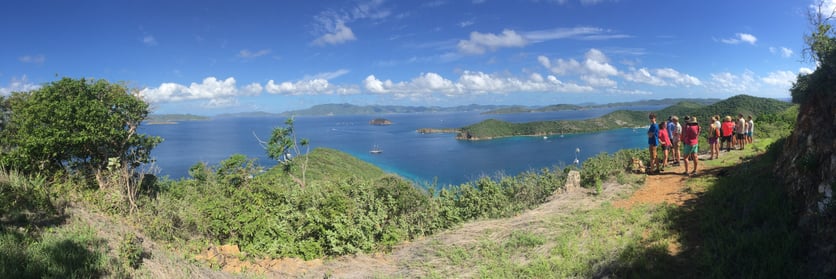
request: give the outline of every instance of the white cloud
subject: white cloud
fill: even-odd
[[[310,76],[307,76],[303,77],[303,80],[314,79],[322,79],[329,80],[334,79],[349,73],[350,71],[346,69],[339,69],[337,70],[332,72],[328,72],[318,73],[314,75]]]
[[[803,67],[799,69],[799,74],[803,74],[805,75],[813,73],[813,70],[809,68]]]
[[[368,19],[377,20],[383,19],[391,15],[391,11],[382,7],[384,0],[370,0],[358,4],[347,10],[338,11],[334,10],[326,10],[314,17],[315,21],[315,33],[320,34],[318,38],[311,42],[312,44],[322,46],[327,44],[334,45],[356,40],[355,34],[348,24],[358,20]]]
[[[529,44],[561,39],[596,40],[603,40],[632,37],[629,35],[614,33],[612,31],[594,27],[576,27],[574,28],[560,28],[523,32],[519,32],[509,29],[505,29],[499,34],[490,33],[472,32],[467,40],[459,40],[457,47],[459,52],[467,54],[483,54],[489,51],[494,51],[500,48],[515,47],[523,47]],[[472,24],[471,22],[464,22],[460,24],[462,27]]]
[[[836,15],[836,0],[824,0],[820,3],[822,4],[820,11],[818,5],[819,1],[814,1],[814,3],[809,6],[812,11],[816,11],[817,12],[826,18],[832,16]]]
[[[12,77],[9,83],[8,87],[0,87],[0,95],[9,95],[13,92],[26,92],[39,89],[41,86],[30,82],[25,74],[20,79]]]
[[[472,20],[464,20],[466,21],[461,21],[458,25],[463,28],[469,26],[473,25],[474,23],[474,21]]]
[[[19,61],[25,63],[42,64],[45,62],[46,58],[43,54],[40,54],[36,55],[28,55],[22,56],[18,58]]]
[[[506,28],[501,34],[483,33],[472,31],[468,40],[459,40],[458,47],[459,51],[468,54],[482,54],[489,50],[493,51],[499,48],[508,47],[521,47],[526,45],[528,41],[514,31]]]
[[[779,54],[783,57],[788,57],[792,56],[793,52],[791,49],[784,47],[777,48],[775,47],[770,47],[769,49],[772,54]]]
[[[353,32],[350,28],[346,26],[344,22],[340,21],[336,23],[336,24],[330,32],[325,34],[313,41],[313,45],[319,45],[321,46],[327,44],[335,45],[350,41],[357,40]]]
[[[703,84],[698,78],[685,74],[679,72],[671,68],[663,68],[661,69],[656,69],[655,71],[656,75],[660,77],[668,80],[673,83],[677,85],[692,86],[699,86]]]
[[[732,38],[722,39],[720,41],[727,44],[733,44],[748,43],[752,45],[756,43],[757,39],[754,35],[746,33],[736,33],[735,37]]]
[[[791,71],[774,71],[776,72],[771,72],[765,77],[761,78],[762,81],[767,84],[777,86],[781,86],[787,88],[791,87],[793,83],[797,80],[797,75]]]
[[[142,43],[146,45],[147,46],[154,46],[158,45],[158,43],[154,36],[150,35],[145,35],[142,39]]]
[[[272,52],[271,51],[270,49],[262,49],[254,52],[247,49],[244,49],[239,52],[238,57],[246,59],[250,58],[254,58],[266,55]]]
[[[235,97],[244,96],[253,96],[258,95],[262,91],[261,85],[254,83],[246,86],[242,89],[237,88],[235,78],[231,77],[221,80],[214,77],[207,77],[200,83],[191,83],[188,87],[177,83],[162,83],[159,87],[153,88],[144,88],[138,93],[142,98],[151,103],[159,103],[198,100],[207,100],[209,105],[230,104]]]
[[[367,91],[379,94],[390,94],[399,98],[424,96],[436,93],[451,96],[490,94],[506,94],[520,92],[544,92],[548,93],[565,92],[579,93],[593,91],[592,87],[562,82],[552,75],[545,77],[535,73],[524,79],[480,72],[464,71],[455,82],[436,73],[424,73],[410,81],[396,82],[389,80],[381,80],[370,74],[364,81],[364,86]]]
[[[359,93],[359,90],[351,86],[339,86],[331,84],[328,80],[321,78],[315,78],[313,79],[305,79],[293,82],[287,81],[278,84],[273,80],[269,80],[264,88],[268,93],[275,94],[304,95],[339,94],[342,95],[354,94]]]
[[[756,92],[760,87],[759,83],[756,81],[753,71],[747,70],[740,75],[736,75],[729,72],[726,72],[711,74],[711,79],[707,84],[710,90],[718,92],[738,94],[751,94]]]
[[[633,82],[639,83],[643,83],[656,86],[665,86],[669,84],[658,76],[654,75],[646,68],[641,68],[639,69],[634,69],[630,72],[623,74],[624,79]]]

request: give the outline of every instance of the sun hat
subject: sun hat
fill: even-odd
[[[671,116],[671,120],[676,121],[680,120],[679,119],[678,117],[674,115],[675,116]]]
[[[692,116],[688,122],[687,120],[687,123],[696,124],[697,124],[697,118],[696,116]]]

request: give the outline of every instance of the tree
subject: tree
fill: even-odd
[[[285,127],[277,127],[273,129],[270,139],[266,142],[259,140],[262,146],[266,149],[268,157],[277,161],[281,164],[284,171],[301,186],[304,187],[306,182],[306,172],[308,159],[305,155],[305,160],[302,165],[302,178],[301,180],[294,176],[291,171],[293,160],[303,154],[299,148],[301,146],[309,149],[309,141],[306,139],[297,140],[294,128],[294,122],[293,118],[288,118],[285,122]]]
[[[149,105],[140,98],[136,92],[130,92],[124,85],[111,83],[105,80],[93,80],[64,78],[33,91],[13,93],[8,101],[11,112],[8,125],[0,132],[0,137],[8,140],[3,148],[9,151],[2,155],[2,162],[8,166],[26,172],[44,172],[69,171],[94,177],[100,189],[108,187],[108,167],[133,169],[150,160],[150,152],[163,139],[138,133],[137,129],[149,113]],[[132,176],[134,172],[130,171],[126,173]]]

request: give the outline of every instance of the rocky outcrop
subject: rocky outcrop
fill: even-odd
[[[369,124],[374,125],[382,126],[387,125],[391,125],[392,123],[390,120],[382,118],[375,118],[377,119],[370,120]]]
[[[460,129],[450,128],[440,128],[442,129],[436,128],[421,128],[416,130],[418,131],[416,132],[423,134],[447,133],[458,133]]]
[[[809,237],[811,244],[809,253],[811,269],[818,273],[836,275],[836,223],[836,202],[834,202],[833,193],[836,188],[836,131],[836,93],[813,94],[800,105],[796,125],[791,135],[787,138],[783,150],[776,161],[775,174],[782,179],[789,195],[795,204],[799,218],[799,228]]]

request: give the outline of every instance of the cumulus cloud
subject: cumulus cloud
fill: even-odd
[[[765,77],[760,79],[765,83],[771,85],[784,87],[788,88],[792,86],[792,84],[797,80],[797,75],[791,71],[775,71],[770,73]]]
[[[19,61],[25,63],[39,64],[43,64],[45,62],[46,58],[43,54],[40,54],[36,55],[25,55],[18,58]]]
[[[269,80],[264,88],[268,93],[273,94],[302,95],[341,94],[339,95],[355,94],[360,92],[355,87],[349,86],[340,86],[332,84],[327,80],[322,78],[316,78],[312,79],[305,79],[293,82],[289,81],[282,82],[277,84],[274,80]]]
[[[727,44],[733,44],[748,43],[752,45],[753,45],[757,42],[757,38],[754,35],[746,33],[736,33],[734,38],[721,39],[720,41]]]
[[[627,80],[632,82],[641,83],[657,86],[683,86],[687,87],[694,86],[699,86],[703,83],[697,78],[687,74],[681,73],[675,69],[669,68],[653,69],[641,68],[639,69],[633,69],[629,72],[624,73],[622,76]]]
[[[544,56],[538,56],[538,62],[555,74],[561,75],[576,74],[580,74],[580,79],[584,81],[591,86],[602,87],[613,87],[617,85],[616,81],[608,77],[620,74],[616,67],[609,63],[609,59],[602,51],[593,48],[586,52],[584,61],[578,61],[574,59],[558,59],[550,60]]]
[[[21,78],[16,78],[12,77],[7,87],[0,87],[0,95],[4,96],[9,95],[13,92],[26,92],[39,89],[41,86],[30,82],[25,74]]]
[[[799,74],[801,74],[805,75],[813,73],[813,70],[809,68],[803,67],[799,69]]]
[[[238,57],[246,59],[260,57],[268,54],[271,53],[271,49],[263,49],[256,51],[251,51],[247,49],[243,49],[238,53]]]
[[[243,96],[254,96],[260,94],[262,90],[261,85],[256,83],[250,84],[241,89],[237,88],[235,78],[231,77],[221,80],[214,77],[207,77],[200,83],[192,83],[188,86],[183,85],[176,83],[163,83],[159,86],[155,88],[145,88],[140,90],[139,94],[142,98],[151,103],[159,103],[198,100],[206,100],[208,105],[230,104],[236,97]]]
[[[506,28],[501,34],[483,33],[472,31],[468,40],[460,40],[457,46],[460,52],[468,54],[482,54],[489,50],[493,51],[498,48],[509,47],[521,47],[527,44],[528,41],[514,31]]]
[[[711,74],[711,79],[708,85],[709,89],[718,92],[738,94],[751,93],[755,92],[760,88],[760,84],[756,81],[755,74],[751,71],[747,69],[744,73],[737,75],[727,72],[717,73]]]
[[[436,73],[424,73],[409,81],[395,82],[388,80],[381,80],[371,74],[363,81],[365,90],[373,93],[384,94],[390,94],[400,98],[438,93],[448,96],[490,94],[505,94],[519,92],[571,92],[576,93],[593,91],[592,87],[562,82],[552,75],[545,77],[538,74],[533,74],[526,78],[511,77],[474,71],[464,71],[456,81],[447,79]]]

